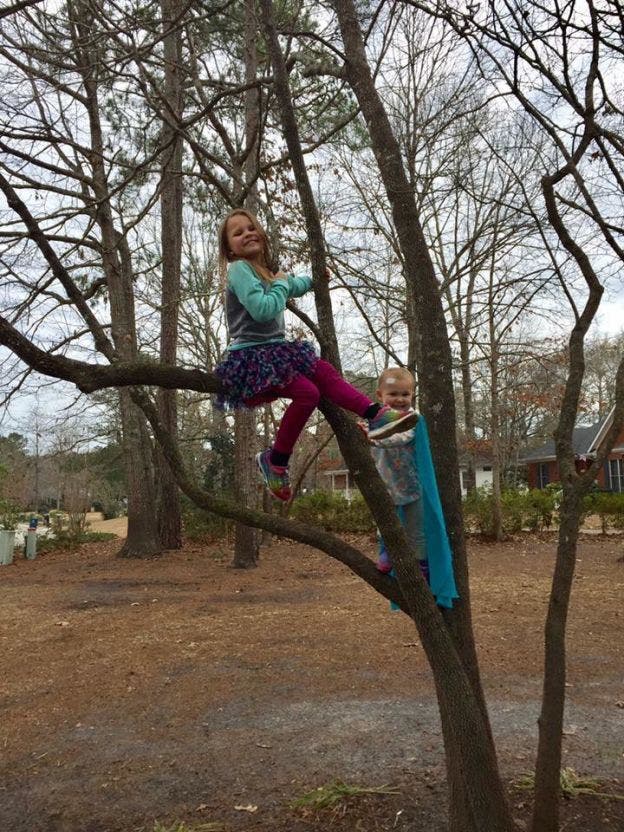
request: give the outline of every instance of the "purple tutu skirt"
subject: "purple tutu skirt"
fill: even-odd
[[[312,376],[318,359],[313,346],[307,341],[286,341],[228,351],[226,359],[215,367],[215,371],[225,390],[217,396],[216,403],[217,408],[224,410],[249,407],[246,401],[276,388],[281,388],[287,385],[298,375]]]

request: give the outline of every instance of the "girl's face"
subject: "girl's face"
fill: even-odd
[[[400,411],[409,410],[412,406],[412,401],[414,394],[414,385],[409,379],[398,377],[397,378],[389,377],[386,378],[377,392],[378,398],[382,403]]]
[[[227,219],[226,230],[226,239],[229,259],[244,259],[254,262],[262,262],[264,251],[264,238],[262,234],[248,217],[242,214],[237,214]]]

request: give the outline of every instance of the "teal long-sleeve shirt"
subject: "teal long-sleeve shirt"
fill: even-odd
[[[270,282],[263,279],[245,259],[232,262],[228,270],[226,300],[226,313],[229,336],[229,351],[255,345],[282,341],[285,337],[284,311],[288,299],[302,296],[312,288],[312,281],[310,277],[289,275]]]

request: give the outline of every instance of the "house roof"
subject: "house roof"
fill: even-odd
[[[573,449],[575,454],[584,455],[588,454],[595,448],[600,430],[606,419],[591,426],[581,427],[575,428],[572,439]],[[555,441],[552,439],[541,446],[533,450],[521,458],[521,462],[526,463],[552,460],[556,459]]]
[[[481,455],[476,457],[475,462],[475,468],[481,468],[485,466],[492,466],[493,462],[493,458],[490,455],[489,457]],[[460,454],[459,459],[459,467],[464,469],[468,467],[469,463],[469,458],[467,454]]]

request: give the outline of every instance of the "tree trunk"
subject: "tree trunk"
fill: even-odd
[[[258,474],[255,459],[257,448],[256,411],[238,411],[235,416],[235,497],[244,505],[257,510],[259,503]],[[252,87],[245,93],[245,147],[242,171],[238,165],[239,175],[239,198],[249,210],[255,213],[258,206],[256,181],[258,172],[258,155],[260,112],[260,97],[258,88]],[[232,567],[237,568],[250,568],[256,566],[259,559],[260,531],[238,522],[235,528],[235,540]],[[246,83],[252,83],[257,77],[257,60],[256,39],[257,25],[254,0],[245,0],[244,54]]]
[[[566,624],[575,566],[582,498],[580,486],[576,483],[565,486],[560,511],[560,527],[558,548],[545,627],[545,666],[542,705],[538,722],[539,730],[532,832],[557,832],[559,828],[559,806],[562,733],[565,701],[566,659]]]
[[[258,497],[260,489],[255,461],[257,439],[256,434],[256,415],[254,410],[244,410],[236,413],[235,420],[235,444],[234,451],[235,495],[240,504],[253,509],[258,509]],[[256,567],[259,557],[259,544],[260,534],[258,529],[238,522],[235,528],[235,541],[232,567],[242,569]]]
[[[463,602],[448,619],[455,643],[462,657],[460,662],[443,627],[436,624],[439,615],[420,577],[414,558],[407,557],[405,534],[394,517],[387,491],[381,492],[368,450],[351,437],[351,422],[335,408],[323,407],[334,428],[343,454],[374,514],[395,563],[399,584],[414,617],[436,680],[445,737],[451,796],[452,832],[509,832],[513,827],[497,767],[496,757],[480,685],[470,622],[467,573],[461,517],[461,497],[458,474],[450,348],[437,283],[418,220],[415,201],[403,170],[399,148],[373,83],[355,10],[351,2],[335,2],[348,60],[344,69],[366,120],[380,170],[393,210],[394,220],[405,257],[408,286],[414,297],[418,322],[427,321],[427,328],[420,326],[422,353],[428,357],[418,373],[427,416],[431,418],[434,457],[438,470],[448,472],[441,482],[442,499],[457,560],[456,573]],[[287,74],[272,17],[272,0],[261,0],[268,45],[273,64],[275,88],[281,111],[283,127],[307,225],[315,278],[321,274],[314,269],[325,262],[321,229],[302,154],[288,86]],[[315,290],[320,329],[330,360],[337,348],[329,300],[320,281]]]
[[[272,407],[270,403],[263,406],[262,423],[262,446],[265,448],[269,446],[273,428],[272,411]],[[263,489],[262,494],[262,508],[265,513],[270,514],[273,512],[275,505],[274,501],[267,489]],[[260,534],[260,546],[269,546],[273,538],[272,534],[266,530],[262,530]]]
[[[455,326],[458,339],[460,352],[462,398],[464,410],[464,418],[465,434],[468,447],[466,452],[467,464],[467,475],[466,480],[467,492],[476,489],[476,455],[475,446],[476,436],[473,393],[473,384],[470,361],[470,352],[467,331],[462,327]]]
[[[105,156],[101,128],[96,69],[98,62],[92,49],[97,40],[92,37],[92,12],[86,4],[79,2],[67,6],[75,25],[74,44],[81,69],[86,99],[92,152],[91,157],[94,201],[93,213],[102,238],[102,259],[110,297],[111,332],[117,356],[107,355],[110,361],[116,357],[126,361],[137,360],[137,346],[131,258],[126,239],[115,230],[104,162]],[[154,521],[154,499],[151,460],[152,456],[144,417],[125,395],[121,394],[122,433],[125,451],[124,458],[128,488],[128,538],[120,554],[127,557],[142,557],[159,553],[161,549]]]
[[[490,366],[491,376],[490,383],[491,405],[490,423],[492,462],[492,498],[493,526],[492,530],[494,539],[501,542],[504,538],[502,504],[500,458],[500,441],[499,437],[500,425],[499,378],[498,346],[493,325],[491,325],[490,355]]]
[[[144,415],[132,401],[130,389],[122,389],[119,394],[122,425],[122,446],[124,450],[124,461],[128,491],[127,500],[128,531],[126,540],[118,553],[118,557],[133,558],[147,558],[159,554],[161,550],[157,540],[156,529],[154,481],[154,473],[151,461],[151,443],[146,427]]]
[[[376,89],[366,57],[362,35],[353,3],[349,0],[334,0],[347,57],[345,69],[367,124],[373,148],[391,207],[394,221],[404,258],[408,289],[414,296],[423,358],[419,370],[421,401],[431,429],[432,453],[439,476],[440,493],[454,554],[454,566],[461,602],[445,618],[471,683],[484,720],[483,736],[474,738],[487,770],[488,789],[478,785],[485,771],[478,771],[468,758],[463,757],[456,731],[457,717],[443,692],[440,702],[449,774],[451,831],[471,830],[475,832],[513,829],[513,824],[500,777],[479,675],[471,621],[467,564],[461,509],[451,353],[439,288],[419,220],[415,197],[404,170],[399,147]]]
[[[182,184],[182,142],[171,121],[182,113],[182,82],[181,37],[178,27],[170,31],[177,9],[176,0],[161,0],[164,58],[164,96],[162,136],[163,156],[161,167],[161,240],[162,264],[160,362],[171,366],[176,364],[180,291],[183,189]],[[156,448],[157,520],[160,543],[164,549],[179,549],[182,544],[182,531],[179,489],[161,451]],[[177,437],[177,391],[159,389],[157,395],[160,418],[173,437]]]

